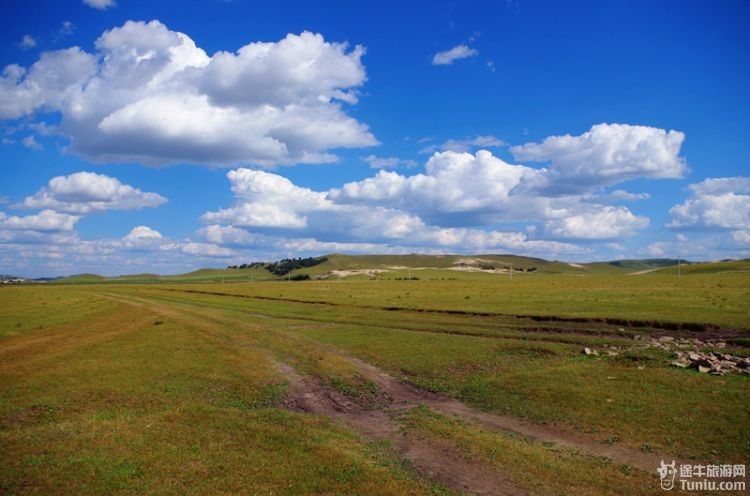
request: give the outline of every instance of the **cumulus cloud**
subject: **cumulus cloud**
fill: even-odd
[[[116,0],[83,0],[83,3],[87,5],[96,9],[102,10],[106,10],[108,8],[116,6]]]
[[[729,178],[710,178],[688,187],[692,194],[683,203],[673,206],[670,210],[670,220],[668,227],[677,229],[732,230],[750,230],[750,177],[731,177]]]
[[[594,211],[565,216],[545,223],[545,230],[551,235],[556,237],[586,239],[611,239],[630,236],[639,230],[646,228],[649,224],[649,218],[637,216],[624,207],[605,206],[598,208]]]
[[[38,151],[43,149],[43,146],[39,143],[38,143],[33,135],[22,138],[21,143],[24,147]]]
[[[532,162],[549,162],[546,176],[535,188],[554,193],[578,193],[588,189],[610,185],[637,178],[661,179],[682,177],[687,169],[686,162],[678,155],[685,136],[682,132],[672,130],[668,131],[652,127],[621,124],[596,124],[588,131],[578,136],[565,135],[549,137],[538,143],[529,143],[509,148],[516,160]]]
[[[646,193],[634,193],[621,189],[617,189],[609,193],[597,196],[597,199],[608,201],[634,201],[645,200],[650,198],[650,194]]]
[[[481,213],[514,210],[522,203],[528,203],[523,197],[519,197],[517,203],[511,204],[510,194],[526,177],[538,174],[535,169],[509,164],[487,151],[480,151],[475,154],[450,152],[435,153],[426,163],[424,173],[406,176],[393,172],[381,171],[376,175],[361,181],[349,183],[330,191],[329,197],[343,203],[361,203],[373,205],[391,206],[429,217],[448,213],[467,212]]]
[[[62,37],[70,35],[74,33],[76,29],[76,27],[74,23],[70,21],[63,21],[59,29],[57,34],[58,40]]]
[[[166,250],[177,249],[183,254],[192,256],[218,258],[225,258],[234,256],[235,252],[228,248],[209,243],[193,242],[185,242],[172,245],[163,246],[162,249]]]
[[[432,62],[433,65],[452,65],[457,60],[473,57],[479,54],[478,50],[472,48],[465,44],[460,44],[448,50],[436,53],[433,57]]]
[[[22,208],[35,209],[49,209],[57,211],[78,214],[84,214],[109,210],[137,210],[142,208],[158,206],[166,202],[166,198],[156,193],[144,192],[139,189],[122,183],[117,179],[106,175],[89,172],[79,172],[64,176],[53,177],[47,185],[31,196],[26,197],[18,206]]]
[[[203,214],[202,220],[210,225],[202,229],[200,233],[206,240],[219,244],[285,247],[297,246],[380,247],[379,252],[409,247],[413,250],[512,250],[530,253],[580,253],[582,249],[573,245],[554,241],[532,240],[524,233],[431,225],[414,213],[391,207],[361,203],[345,203],[337,201],[333,192],[316,191],[298,186],[282,176],[263,171],[241,169],[227,173],[237,200],[233,207]],[[254,233],[246,232],[247,228],[256,229]]]
[[[490,135],[479,135],[472,138],[458,139],[450,139],[442,143],[427,146],[419,150],[419,154],[431,154],[438,151],[444,151],[467,152],[479,148],[495,148],[505,146],[507,143],[497,137]]]
[[[416,161],[408,159],[403,159],[396,157],[381,157],[374,155],[370,155],[363,157],[363,161],[369,164],[371,168],[376,169],[396,168],[400,166],[411,167],[415,167],[419,164]]]
[[[33,36],[26,34],[28,35],[24,35],[22,39],[19,43],[20,48],[25,49],[23,50],[30,49],[36,47],[37,43],[37,41]]]
[[[322,35],[306,32],[288,35],[278,42],[253,42],[234,52],[218,52],[210,57],[184,33],[172,31],[158,21],[144,22],[127,21],[123,26],[104,32],[95,43],[96,52],[88,53],[77,47],[45,53],[28,69],[15,65],[6,66],[0,79],[0,117],[10,119],[50,112],[61,115],[60,134],[71,139],[69,150],[94,161],[137,162],[155,165],[186,163],[217,165],[255,164],[267,167],[282,164],[335,162],[331,149],[372,146],[378,142],[365,125],[347,115],[343,106],[357,103],[358,91],[367,78],[361,59],[365,51],[360,45],[350,49],[345,43],[327,42]]]
[[[162,243],[164,239],[161,233],[147,226],[136,226],[125,236],[122,239],[124,247],[128,249],[154,249],[159,247]]]
[[[3,75],[0,79],[0,118],[10,119],[28,115],[36,110],[49,111],[59,110],[67,102],[71,103],[79,98],[84,82],[96,72],[96,61],[95,57],[82,51],[77,46],[69,49],[42,53],[39,60],[33,64],[29,70],[15,64],[8,65],[3,70]]]
[[[81,218],[78,216],[56,212],[52,210],[43,210],[37,214],[25,216],[6,216],[8,215],[0,211],[0,230],[20,230],[43,231],[72,231],[76,222]]]

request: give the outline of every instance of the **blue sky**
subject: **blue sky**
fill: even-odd
[[[0,40],[0,226],[0,273],[52,275],[91,271],[110,274],[144,271],[168,273],[248,261],[339,252],[517,253],[575,261],[664,256],[706,260],[750,256],[750,183],[745,145],[750,134],[750,43],[748,2],[544,2],[540,1],[319,3],[305,2],[75,0],[22,2],[3,0]]]

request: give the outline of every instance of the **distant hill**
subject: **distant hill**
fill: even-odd
[[[683,265],[688,265],[692,263],[691,261],[665,258],[655,258],[653,259],[636,259],[612,261],[608,262],[611,265],[618,267],[637,271],[671,266],[675,266],[679,263]]]
[[[261,262],[241,264],[223,269],[206,268],[179,275],[137,274],[108,277],[95,274],[81,274],[49,281],[54,284],[117,283],[158,283],[241,282],[279,280],[301,280],[307,276],[311,279],[361,278],[394,279],[405,278],[460,279],[471,279],[510,274],[511,269],[516,276],[535,276],[547,274],[574,275],[584,275],[631,274],[635,276],[650,274],[677,274],[677,259],[634,259],[586,263],[572,263],[506,254],[458,255],[431,255],[417,254],[395,255],[357,255],[329,254],[319,258],[314,264],[308,259],[291,259],[269,263]],[[680,270],[683,275],[706,273],[739,272],[750,272],[750,261],[695,262],[680,260]]]

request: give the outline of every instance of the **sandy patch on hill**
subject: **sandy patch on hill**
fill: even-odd
[[[390,271],[383,269],[353,269],[351,270],[334,270],[330,272],[330,276],[337,277],[346,277],[356,275],[365,275],[369,277],[375,277],[379,273],[386,272]]]
[[[474,266],[470,266],[464,265],[462,266],[456,266],[448,267],[447,270],[470,272],[496,273],[500,273],[504,274],[510,271],[507,269],[484,269]]]

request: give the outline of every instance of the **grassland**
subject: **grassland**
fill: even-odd
[[[638,276],[598,269],[584,276],[562,267],[542,273],[492,274],[412,267],[420,280],[402,280],[408,269],[392,269],[373,278],[295,282],[278,281],[225,283],[150,283],[148,275],[110,282],[0,287],[0,494],[495,494],[493,487],[509,494],[653,494],[659,492],[654,459],[673,458],[704,463],[747,463],[750,458],[750,379],[743,375],[713,376],[669,366],[671,351],[642,345],[651,336],[698,337],[709,350],[721,339],[730,344],[720,351],[748,355],[750,279],[741,262],[728,271],[687,270],[679,279],[670,267]],[[583,345],[603,351],[597,358],[581,354]],[[705,328],[663,324],[703,323]],[[217,274],[203,271],[207,282]]]

